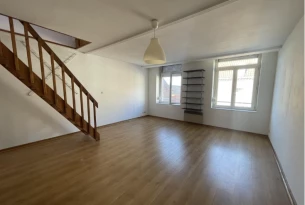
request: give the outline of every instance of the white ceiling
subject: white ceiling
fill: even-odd
[[[93,42],[92,48],[96,48],[100,46],[107,45],[112,43],[146,31],[150,29],[150,20],[154,18],[159,19],[161,25],[209,7],[228,0],[72,0],[29,0],[21,3],[20,0],[0,0],[0,13],[12,16],[24,20],[58,31],[89,41]]]
[[[162,27],[157,31],[157,35],[166,54],[168,62],[174,62],[254,51],[268,49],[281,46],[295,25],[304,13],[304,0],[233,0],[229,1],[221,0],[153,0],[101,0],[89,1],[77,0],[73,1],[55,0],[28,0],[26,4],[16,0],[1,0],[0,5],[0,13],[13,16],[33,23],[87,40],[93,43],[82,50],[87,51],[95,50],[89,53],[145,66],[142,57],[153,33],[147,32],[150,28],[150,19],[159,18]],[[186,19],[175,23],[170,23],[197,12],[201,12]]]
[[[188,60],[213,57],[268,49],[281,46],[295,25],[303,14],[303,0],[239,0],[203,14],[170,26],[160,29],[157,33],[161,44],[165,51],[167,58],[167,62],[178,62]],[[128,62],[144,66],[143,58],[143,54],[148,45],[152,34],[149,33],[133,39],[107,47],[96,50],[91,53]]]

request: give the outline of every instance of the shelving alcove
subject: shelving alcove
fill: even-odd
[[[183,100],[182,104],[186,105],[183,108],[185,113],[195,114],[199,115],[203,115],[203,111],[204,87],[204,74],[205,70],[203,69],[197,69],[195,70],[191,70],[183,71],[183,88],[182,92],[184,93],[182,98]]]

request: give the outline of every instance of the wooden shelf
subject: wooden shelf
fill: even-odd
[[[201,93],[205,91],[181,91],[184,92],[192,92]]]
[[[183,102],[185,103],[180,103],[182,104],[195,105],[204,105],[201,103],[195,103]]]
[[[192,114],[197,115],[203,115],[202,111],[193,111],[185,110],[184,113]]]
[[[184,85],[197,86],[202,86],[206,84],[181,84]]]
[[[182,79],[204,79],[206,77],[185,77]]]
[[[201,72],[199,71],[204,72],[206,70],[203,69],[199,69],[195,70],[183,71],[184,72],[188,72],[186,73],[191,72]]]
[[[196,111],[202,111],[202,109],[197,109],[191,108],[193,109],[189,108],[181,108],[185,110]]]
[[[183,97],[181,98],[194,99],[202,99],[204,98],[194,97]]]

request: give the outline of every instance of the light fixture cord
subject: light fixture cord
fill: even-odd
[[[154,27],[154,39],[155,37],[155,31],[156,29]]]

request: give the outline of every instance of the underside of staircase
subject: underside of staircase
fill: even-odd
[[[29,61],[28,65],[19,59],[17,53],[14,35],[13,21],[10,19],[13,52],[0,41],[0,64],[19,80],[39,96],[46,102],[83,132],[98,141],[100,139],[100,135],[97,131],[96,122],[96,108],[98,105],[95,100],[64,64],[53,52],[29,24],[25,22],[21,22],[25,28],[25,37],[27,44],[27,48]],[[62,67],[62,71],[63,77],[66,73],[71,78],[73,99],[73,103],[72,108],[67,102],[65,87],[65,80],[63,80],[64,92],[64,100],[57,93],[56,88],[54,63],[52,63],[53,81],[53,89],[45,83],[44,77],[40,77],[33,72],[31,66],[31,61],[29,53],[28,32],[36,39],[37,39],[40,51],[43,48],[50,54],[51,60],[55,62]],[[87,122],[84,118],[83,103],[83,94],[87,104],[88,115]],[[80,99],[75,99],[74,84],[80,88]],[[81,108],[81,114],[77,113],[75,103],[76,100],[80,100]],[[90,122],[90,107],[93,107],[94,126],[92,126]],[[42,74],[44,76],[43,63],[41,63]],[[94,106],[89,106],[91,104]]]

